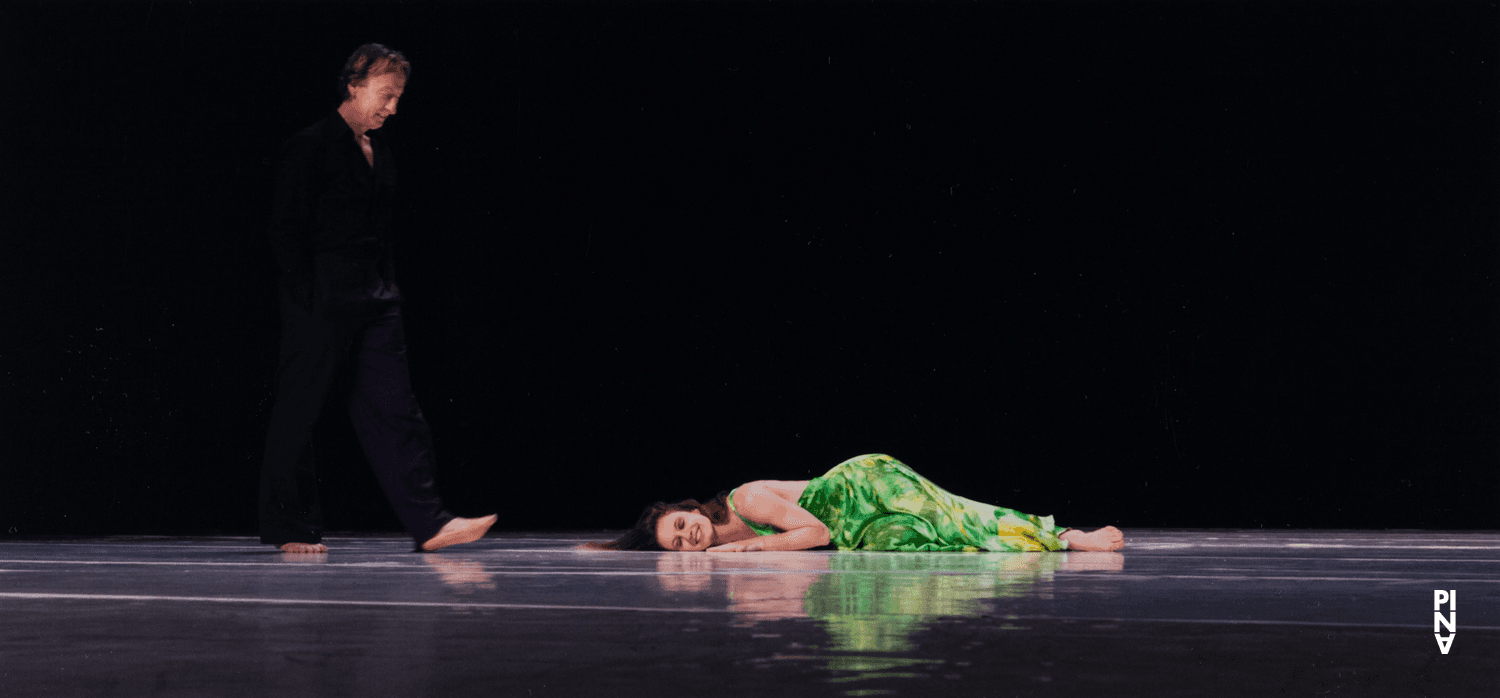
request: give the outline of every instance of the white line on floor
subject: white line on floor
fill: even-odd
[[[1284,543],[1284,547],[1305,548],[1365,548],[1388,549],[1411,549],[1415,550],[1432,549],[1455,550],[1500,550],[1500,546],[1486,545],[1396,545],[1374,544],[1343,544],[1321,543]]]
[[[1332,622],[1328,621],[1203,619],[1160,618],[1079,617],[1007,615],[996,615],[996,618],[1006,620],[1064,620],[1082,622],[1104,622],[1125,623],[1134,622],[1243,625],[1292,626],[1308,626],[1350,628],[1365,628],[1426,629],[1428,625],[1416,624]],[[1464,626],[1464,630],[1499,631],[1500,626],[1470,626]]]
[[[624,611],[689,613],[728,613],[729,609],[690,607],[668,608],[526,604],[443,602],[400,602],[311,599],[286,599],[239,597],[208,597],[139,595],[34,593],[0,592],[0,598],[132,601],[161,601],[215,603],[239,603],[285,605],[318,605],[482,609],[547,610]]]
[[[946,575],[1026,575],[1034,572],[1029,570],[1010,571],[995,569],[881,570],[858,570],[759,568],[688,570],[668,572],[653,570],[508,569],[491,563],[482,565],[482,573],[494,576],[716,576],[796,574],[913,575],[939,574]],[[375,562],[337,563],[307,560],[295,563],[271,562],[137,561],[45,560],[0,559],[0,564],[181,566],[216,567],[260,567],[282,571],[317,571],[322,568],[373,568],[402,573],[411,572],[422,573],[441,572],[440,569],[417,563]],[[1107,578],[1141,580],[1174,579],[1205,579],[1225,581],[1340,581],[1414,583],[1428,581],[1407,576],[1392,577],[1263,576],[1252,574],[1195,575],[1137,573],[1107,572]],[[1500,579],[1481,577],[1461,580],[1467,583],[1500,583]],[[1430,581],[1451,581],[1457,578],[1450,575]]]
[[[1158,575],[1134,573],[1130,574],[1109,574],[1108,579],[1154,580],[1165,579],[1204,579],[1220,581],[1344,581],[1371,582],[1414,583],[1457,581],[1464,583],[1500,583],[1500,579],[1480,577],[1457,580],[1453,577],[1431,577],[1427,578],[1397,577],[1329,577],[1307,576],[1261,576],[1249,574],[1202,575],[1182,575],[1166,574]]]
[[[734,613],[731,609],[691,607],[668,608],[524,604],[359,601],[310,599],[277,599],[234,597],[195,597],[135,595],[72,594],[0,592],[0,598],[58,600],[125,601],[151,601],[288,605],[325,605],[399,608],[403,607],[496,610],[548,610],[625,611],[671,613]],[[1214,619],[1090,617],[1006,615],[996,617],[1008,621],[1060,621],[1128,623],[1132,622],[1275,626],[1307,626],[1341,628],[1365,628],[1426,629],[1426,624],[1362,623],[1284,620]],[[1463,630],[1500,631],[1500,626],[1468,626]]]
[[[314,566],[380,568],[432,569],[420,564],[405,564],[397,562],[364,562],[342,563],[323,562],[305,558],[295,563],[287,563],[274,559],[269,559],[264,562],[216,562],[194,561],[134,561],[130,560],[110,561],[84,560],[39,560],[5,559],[0,562],[7,564],[66,564],[89,565],[154,565],[177,566],[225,566],[280,567],[290,564],[307,564],[309,569]]]
[[[1194,555],[1147,556],[1130,556],[1131,560],[1138,564],[1159,560],[1196,559],[1209,559],[1230,562],[1246,560],[1301,561],[1358,562],[1409,562],[1430,563],[1447,562],[1456,563],[1479,562],[1491,563],[1500,562],[1500,557],[1488,558],[1441,558],[1419,557],[1383,557],[1379,558],[1361,557],[1340,557],[1324,556],[1308,557],[1267,555],[1263,556],[1198,554]]]

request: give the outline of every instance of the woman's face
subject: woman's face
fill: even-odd
[[[661,516],[656,525],[657,542],[665,551],[702,551],[712,545],[713,527],[709,519],[696,511],[672,511]]]

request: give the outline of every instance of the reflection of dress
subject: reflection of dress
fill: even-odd
[[[881,453],[851,458],[810,482],[797,503],[830,528],[831,542],[842,550],[921,551],[1065,551],[1069,544],[1056,536],[1068,529],[1054,525],[1051,516],[1038,517],[956,496],[942,489],[896,459]],[[744,520],[759,536],[776,533],[775,528]],[[733,491],[729,503],[733,510]]]

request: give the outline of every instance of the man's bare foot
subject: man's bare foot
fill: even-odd
[[[1069,550],[1078,551],[1113,551],[1124,547],[1123,533],[1117,528],[1113,526],[1107,526],[1092,532],[1085,533],[1076,529],[1066,531],[1058,537],[1069,542]]]
[[[432,551],[452,545],[471,542],[480,539],[490,527],[496,522],[498,515],[494,514],[486,517],[474,519],[456,517],[449,522],[434,536],[420,546],[425,551]]]
[[[311,544],[294,542],[290,542],[279,546],[282,551],[288,553],[327,553],[327,547],[322,544]]]

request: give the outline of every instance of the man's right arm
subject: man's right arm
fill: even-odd
[[[313,269],[313,257],[311,236],[314,194],[313,190],[317,171],[316,144],[311,138],[297,137],[288,142],[283,150],[277,173],[269,232],[270,239],[283,282],[304,301],[309,300]]]

